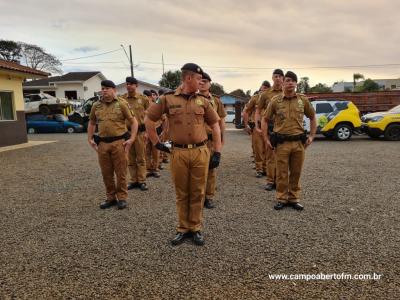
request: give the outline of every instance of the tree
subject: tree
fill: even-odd
[[[9,40],[0,40],[0,58],[1,58],[8,61],[17,62],[19,63],[19,61],[21,57],[21,45],[16,42]]]
[[[159,82],[160,86],[174,90],[178,88],[181,82],[181,76],[182,72],[179,70],[175,71],[168,71],[162,75],[162,77],[160,81]]]
[[[363,75],[359,73],[354,73],[353,76],[353,91],[354,89],[355,91],[356,85],[357,80],[364,79],[364,75]]]
[[[332,89],[325,84],[319,83],[314,86],[310,88],[309,92],[312,93],[332,93],[333,91]]]
[[[36,45],[24,43],[19,43],[21,47],[22,61],[23,64],[34,69],[55,73],[62,74],[61,68],[62,64],[59,59],[55,56],[46,52],[42,47]]]
[[[309,78],[307,77],[302,77],[300,80],[300,81],[297,86],[297,91],[301,93],[308,93],[310,89],[309,82]]]
[[[231,95],[246,99],[249,98],[246,94],[242,89],[237,89],[229,93]]]
[[[361,86],[357,87],[356,91],[359,92],[370,92],[379,91],[380,88],[378,83],[377,83],[371,79],[367,78],[369,79],[365,80]]]
[[[225,92],[223,86],[217,83],[213,83],[215,82],[211,83],[210,92],[213,94],[220,96],[224,94],[225,94]]]

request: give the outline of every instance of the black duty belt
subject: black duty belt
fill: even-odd
[[[145,132],[146,130],[145,124],[142,124],[138,126],[138,132]],[[129,126],[127,127],[129,131],[131,131],[131,127]]]
[[[162,131],[163,130],[162,125],[158,127],[157,126],[156,131],[158,136],[161,135]]]
[[[252,129],[256,128],[255,127],[255,123],[253,122],[248,122],[248,126]]]
[[[173,147],[189,149],[195,148],[203,146],[207,144],[207,140],[204,141],[196,144],[180,144],[172,143],[172,145]]]
[[[212,133],[207,135],[209,141],[212,141],[213,140],[213,136]]]
[[[285,135],[277,133],[278,140],[287,141],[294,141],[303,140],[306,135],[305,134],[293,135]]]
[[[128,140],[130,137],[131,136],[129,132],[125,132],[123,135],[110,137],[101,137],[97,135],[94,135],[93,138],[95,142],[97,145],[101,142],[107,143],[111,143],[118,140],[123,139]]]

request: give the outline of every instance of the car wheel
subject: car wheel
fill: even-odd
[[[67,129],[67,133],[71,134],[75,132],[75,129],[72,127],[68,127]]]
[[[352,128],[348,125],[344,124],[340,124],[335,127],[334,134],[335,139],[341,141],[345,141],[350,139],[352,135]]]
[[[387,127],[384,134],[386,140],[393,141],[399,141],[400,139],[400,125],[396,124],[392,124]]]
[[[34,128],[28,128],[28,134],[35,134],[36,132]]]
[[[43,105],[39,107],[39,112],[44,115],[47,115],[51,113],[49,112],[51,112],[49,107],[47,105]]]

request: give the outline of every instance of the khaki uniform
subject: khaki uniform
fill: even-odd
[[[207,179],[206,190],[205,198],[208,199],[213,199],[215,195],[216,187],[216,168],[215,168],[208,171],[208,175]],[[218,115],[221,119],[225,118],[227,114],[221,101],[220,98],[214,95],[210,95],[209,97],[206,97],[209,101],[212,107],[217,113]],[[210,155],[212,155],[214,150],[213,149],[213,144],[212,139],[209,138],[207,145],[210,151]],[[212,135],[212,131],[210,127],[206,125],[206,129],[207,133],[208,136]]]
[[[266,163],[267,177],[266,179],[267,183],[275,184],[276,178],[276,161],[275,154],[273,150],[267,147],[265,147],[265,155]],[[276,90],[272,87],[262,93],[259,98],[257,103],[257,107],[260,111],[260,118],[264,115],[268,105],[272,98],[282,93],[282,89],[276,89]]]
[[[275,152],[276,156],[276,196],[278,201],[284,203],[295,203],[299,201],[301,188],[300,185],[300,177],[305,155],[305,149],[302,141],[286,141],[277,145]],[[303,122],[304,115],[310,118],[314,118],[315,112],[307,97],[298,93],[293,97],[288,98],[281,94],[274,97],[269,104],[264,117],[269,120],[274,120],[274,132],[285,135],[294,136],[299,135],[304,133]]]
[[[252,142],[254,153],[254,157],[256,168],[256,172],[266,172],[266,158],[265,154],[266,154],[265,144],[262,135],[256,131],[255,127],[252,131]],[[255,119],[254,115],[255,115],[256,106],[260,95],[258,94],[253,96],[252,97],[247,104],[246,111],[252,118],[253,120]]]
[[[173,146],[171,156],[171,174],[175,185],[178,220],[177,232],[184,232],[193,232],[201,230],[202,224],[206,180],[208,172],[210,153],[206,145],[202,146],[193,146],[190,148],[180,148]],[[171,141],[175,144],[186,145],[203,143],[207,141],[207,135],[205,127],[205,123],[212,125],[218,122],[219,118],[217,114],[212,108],[207,99],[202,96],[197,94],[191,95],[183,95],[179,87],[175,92],[164,94],[156,101],[156,105],[152,105],[148,110],[147,114],[149,119],[155,122],[161,119],[162,114],[166,113],[169,123],[169,134]]]
[[[123,145],[124,139],[120,139],[111,143],[101,142],[98,146],[98,158],[104,182],[106,189],[107,201],[117,200],[127,200],[127,182],[126,178],[127,168],[127,159]],[[127,132],[126,121],[132,122],[133,116],[125,102],[115,98],[112,102],[108,103],[101,101],[96,102],[92,107],[89,118],[92,123],[98,123],[98,133],[100,137],[113,137],[120,136]],[[114,178],[114,172],[116,176],[116,185]]]
[[[128,167],[130,176],[131,183],[144,183],[146,179],[146,150],[145,131],[139,128],[135,141],[132,146],[128,155],[129,161]],[[144,127],[144,122],[145,112],[149,106],[149,100],[144,96],[137,93],[133,95],[126,94],[122,96],[127,102],[130,109],[132,113],[136,118],[138,122],[138,127]]]
[[[146,161],[147,171],[151,173],[158,172],[159,165],[160,161],[160,151],[152,144],[150,140],[148,140],[146,147]],[[158,131],[161,125],[162,127],[162,120],[160,120],[156,122],[156,127]],[[152,101],[151,105],[155,105]]]

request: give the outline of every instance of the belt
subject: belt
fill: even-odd
[[[213,140],[213,135],[211,134],[206,135],[208,136],[208,140],[211,141]]]
[[[296,141],[301,140],[303,139],[305,135],[304,134],[294,135],[283,135],[278,133],[277,135],[278,139],[281,139],[283,141]]]
[[[130,138],[130,134],[129,132],[125,132],[123,135],[110,137],[99,137],[98,135],[94,135],[93,138],[97,145],[101,142],[107,143],[111,143],[118,140],[123,139],[127,140]]]
[[[138,127],[138,132],[145,132],[146,130],[146,128],[144,124],[140,124]],[[130,131],[131,131],[131,127],[129,126],[126,128]]]
[[[204,141],[196,144],[180,144],[172,143],[172,145],[173,147],[189,149],[195,148],[203,146],[207,144],[207,140]]]

